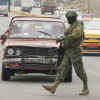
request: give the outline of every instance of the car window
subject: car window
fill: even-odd
[[[60,13],[60,17],[59,15],[60,19],[61,19],[66,23],[68,23],[67,18],[65,16],[66,13],[62,13],[61,15]]]
[[[82,20],[84,25],[84,29],[87,30],[100,30],[100,20]]]
[[[53,22],[47,21],[49,22],[43,21],[15,21],[13,25],[12,26],[11,30],[10,31],[9,37],[14,38],[53,38],[60,37],[64,35],[64,30],[65,28],[63,23],[59,22]],[[16,25],[16,30],[18,31],[14,31],[15,28],[14,28]]]
[[[29,5],[27,4],[23,4],[22,7],[29,7]]]
[[[78,17],[82,17],[82,13],[79,11],[75,11],[78,15]]]

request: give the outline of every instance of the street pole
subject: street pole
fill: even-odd
[[[88,0],[88,15],[90,12],[90,0]]]
[[[84,0],[82,0],[82,5],[81,10],[82,8],[82,13],[84,13]]]
[[[10,0],[8,0],[8,10],[10,13]]]

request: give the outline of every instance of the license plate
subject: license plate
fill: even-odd
[[[38,60],[38,63],[46,63],[47,64],[51,62],[47,59],[43,58],[38,58],[37,62]]]
[[[87,48],[98,48],[98,44],[96,43],[88,43],[87,46]]]

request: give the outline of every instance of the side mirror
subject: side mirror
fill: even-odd
[[[6,40],[6,35],[1,35],[1,40]]]

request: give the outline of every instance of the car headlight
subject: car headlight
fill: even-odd
[[[20,51],[22,50],[18,49],[15,51],[15,55],[20,56],[22,52]]]
[[[9,54],[7,55],[13,55],[14,53],[14,49],[8,49],[7,53]]]

